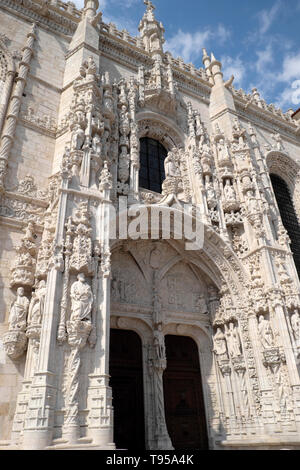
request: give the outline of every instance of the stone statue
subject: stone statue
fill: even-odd
[[[85,134],[83,130],[79,124],[77,123],[76,123],[73,128],[71,138],[71,150],[80,150],[82,147],[84,143],[85,139]]]
[[[91,312],[93,301],[93,296],[91,288],[85,280],[85,274],[81,273],[77,275],[77,280],[72,285],[70,294],[72,303],[71,310],[71,316],[70,321],[77,320],[91,321]]]
[[[225,199],[228,200],[236,200],[236,196],[234,188],[231,184],[229,179],[227,179],[224,187],[224,191]]]
[[[241,344],[237,328],[232,321],[229,325],[229,329],[227,326],[226,331],[227,344],[230,357],[234,358],[240,356],[241,354]]]
[[[300,337],[300,319],[298,310],[295,310],[291,316],[290,320],[293,333],[293,334],[295,341],[299,341]]]
[[[228,152],[227,147],[223,138],[221,138],[218,143],[218,148],[217,146],[218,152],[218,157],[219,161],[225,160],[229,160],[230,158]]]
[[[158,324],[157,328],[154,332],[154,345],[155,359],[158,360],[164,360],[166,359],[166,355],[165,344],[164,335],[162,331],[162,325]]]
[[[32,296],[29,307],[28,320],[28,324],[41,324],[44,310],[44,304],[46,292],[46,282],[43,280],[41,280],[38,285],[37,289],[35,291],[32,295]]]
[[[225,334],[222,331],[220,327],[218,327],[213,339],[213,352],[217,355],[227,355],[226,340]]]
[[[258,330],[261,343],[263,348],[266,349],[271,348],[275,346],[273,332],[271,328],[270,321],[265,319],[263,315],[260,315],[259,317]]]
[[[92,140],[92,146],[93,150],[97,155],[101,155],[102,148],[102,144],[100,136],[97,134],[96,133]]]
[[[12,303],[10,311],[9,320],[9,330],[19,329],[23,331],[26,329],[26,325],[27,313],[29,304],[29,300],[24,294],[24,288],[20,286],[17,290],[17,296],[16,300]]]
[[[180,177],[180,169],[178,163],[176,162],[174,153],[172,151],[170,152],[169,152],[164,162],[165,175],[166,179],[168,177]]]

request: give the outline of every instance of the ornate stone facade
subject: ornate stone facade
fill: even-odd
[[[135,331],[141,338],[146,449],[173,449],[172,434],[165,418],[164,379],[169,361],[165,341],[167,335],[191,337],[198,348],[208,445],[210,449],[300,448],[300,300],[299,281],[286,230],[282,223],[270,178],[270,172],[284,178],[290,190],[296,212],[300,215],[299,190],[299,121],[263,101],[255,88],[250,95],[233,87],[233,79],[224,83],[221,63],[203,51],[203,70],[163,52],[164,27],[155,17],[155,8],[149,0],[136,38],[103,21],[97,0],[85,0],[83,10],[77,11],[71,2],[1,0],[0,77],[1,88],[0,115],[0,267],[0,352],[0,376],[0,449],[115,449],[114,396],[110,381],[109,356],[110,328]],[[124,237],[118,225],[115,238],[110,236],[113,212],[124,219],[122,202],[125,197],[130,209],[124,217],[131,228],[135,208],[164,211],[174,218],[189,204],[192,223],[201,222],[203,243],[199,249],[186,250],[184,238],[173,229],[170,238],[162,237],[163,228],[158,226],[158,237],[147,237],[153,226],[142,226],[138,237]],[[147,137],[159,142],[167,150],[161,194],[139,187],[140,159],[140,139]],[[18,25],[17,37],[9,37],[11,24]],[[57,62],[51,69],[52,55]]]

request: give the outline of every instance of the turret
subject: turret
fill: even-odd
[[[203,54],[202,61],[204,65],[206,73],[209,79],[209,82],[212,84],[214,84],[214,80],[212,76],[211,69],[210,71],[211,62],[210,57],[209,57],[205,48],[203,48]]]
[[[164,35],[165,30],[161,22],[159,22],[155,19],[154,12],[155,8],[151,1],[147,0],[144,0],[144,2],[147,7],[147,9],[139,25],[139,30],[142,41],[143,39],[144,46],[147,52],[149,52],[154,60],[162,60],[163,52],[163,43],[165,42]]]

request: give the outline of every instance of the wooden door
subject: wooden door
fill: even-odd
[[[114,439],[117,449],[140,450],[145,450],[144,413],[143,386],[142,353],[142,347],[140,338],[135,332],[130,331],[110,329],[110,383],[112,390],[114,413]]]
[[[165,339],[166,347],[167,367],[163,375],[166,422],[169,434],[173,445],[175,449],[198,449],[203,450],[208,449],[208,442],[206,422],[202,386],[197,344],[190,338],[186,337],[168,335]]]

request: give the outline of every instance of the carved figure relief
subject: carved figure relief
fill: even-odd
[[[85,274],[81,273],[77,275],[77,280],[72,284],[70,292],[71,302],[71,312],[70,321],[79,320],[85,321],[86,320],[91,321],[91,313],[93,301],[93,296],[91,288],[85,280]]]
[[[221,328],[219,327],[218,327],[215,334],[214,333],[213,342],[213,350],[216,355],[221,356],[227,356],[227,352],[226,337]]]
[[[241,355],[241,346],[239,334],[236,326],[234,323],[230,322],[228,327],[228,325],[225,326],[226,338],[227,342],[228,350],[230,357],[235,358]]]
[[[258,324],[258,328],[259,336],[263,349],[267,349],[272,348],[275,346],[274,336],[270,323],[270,321],[265,318],[263,314],[259,316]]]
[[[31,326],[33,324],[40,325],[42,321],[42,315],[43,317],[45,299],[46,291],[46,282],[43,280],[41,280],[38,285],[36,290],[33,293],[30,302],[28,316],[28,322]]]
[[[17,290],[17,296],[16,300],[12,303],[10,311],[9,320],[9,330],[19,329],[25,331],[27,323],[27,314],[28,310],[29,302],[28,298],[24,294],[24,288],[20,286]]]

